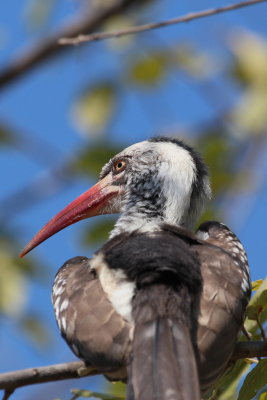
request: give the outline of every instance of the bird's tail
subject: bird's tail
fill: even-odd
[[[127,400],[200,400],[200,394],[196,357],[192,340],[191,330],[182,314],[184,310],[177,308],[174,299],[167,296],[167,304],[160,304],[162,301],[162,294],[150,303],[148,291],[146,289],[146,306],[142,300],[141,307],[134,307],[135,319],[135,324],[133,342],[133,357],[129,367],[128,380],[128,389]],[[169,316],[165,316],[160,312],[160,308],[167,306]],[[158,302],[159,312],[155,311],[157,307],[155,302]],[[156,313],[155,318],[151,318],[153,313]],[[138,295],[134,302],[138,302]],[[174,319],[171,314],[175,315]]]

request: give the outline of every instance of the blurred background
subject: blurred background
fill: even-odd
[[[1,176],[0,211],[0,372],[70,361],[76,359],[61,338],[57,329],[50,300],[51,288],[56,271],[67,259],[79,255],[90,256],[105,240],[116,218],[107,216],[84,221],[61,232],[37,248],[23,260],[18,260],[18,254],[33,235],[60,209],[95,182],[102,165],[114,154],[130,144],[158,135],[180,137],[196,147],[204,156],[209,166],[212,179],[213,199],[204,218],[215,218],[223,221],[233,229],[243,242],[248,254],[253,280],[265,277],[266,261],[267,189],[267,7],[266,3],[162,29],[116,39],[74,46],[57,46],[57,38],[90,31],[90,20],[102,15],[93,27],[95,31],[117,30],[134,25],[168,19],[190,12],[225,5],[223,1],[197,0],[126,0],[9,0],[0,4],[0,172]],[[102,391],[108,391],[106,382],[101,376],[79,380],[52,383],[19,389],[11,399],[71,399],[70,388],[76,387]]]

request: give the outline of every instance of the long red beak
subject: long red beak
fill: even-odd
[[[120,192],[120,186],[113,185],[113,180],[111,174],[108,175],[87,191],[82,194],[69,204],[46,224],[33,238],[26,246],[21,253],[20,257],[24,256],[34,248],[47,239],[64,228],[77,222],[83,219],[89,218],[96,215],[108,213],[108,207],[107,207],[109,200]]]

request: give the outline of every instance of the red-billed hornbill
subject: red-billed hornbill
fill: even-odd
[[[121,213],[108,241],[91,260],[85,257],[77,257],[66,262],[59,270],[53,286],[53,301],[56,317],[62,336],[77,356],[96,367],[110,379],[126,380],[129,374],[128,399],[199,400],[198,374],[202,392],[210,387],[224,371],[232,355],[237,335],[243,323],[245,309],[250,297],[250,281],[246,254],[238,238],[223,224],[211,221],[202,224],[194,235],[191,231],[210,197],[210,188],[207,169],[200,155],[180,140],[167,138],[156,138],[130,146],[114,157],[103,167],[98,183],[71,203],[51,220],[32,240],[23,251],[22,256],[55,233],[80,220],[101,214]]]

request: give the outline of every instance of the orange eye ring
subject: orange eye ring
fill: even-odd
[[[116,162],[113,167],[115,173],[119,173],[125,170],[126,166],[126,162],[123,160],[120,160],[116,161]]]

